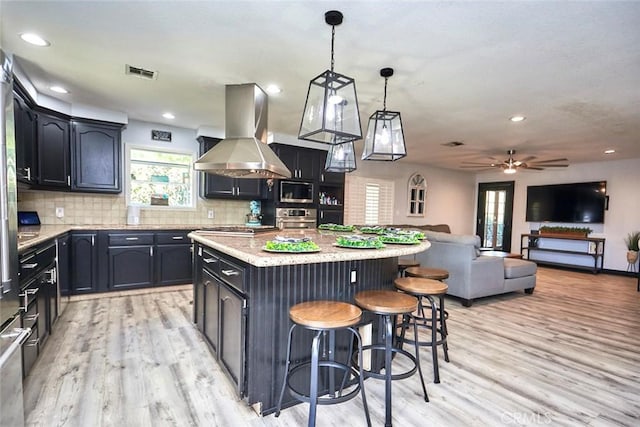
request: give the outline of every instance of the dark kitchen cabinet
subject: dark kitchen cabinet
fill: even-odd
[[[201,173],[200,178],[200,184],[199,188],[201,197],[206,198],[217,198],[254,199],[264,199],[266,191],[266,183],[264,179],[238,179],[224,176],[205,173]],[[202,155],[217,144],[222,139],[201,136],[198,139],[200,146],[200,155]]]
[[[72,293],[77,293],[94,292],[99,290],[98,283],[98,262],[97,239],[98,236],[96,232],[73,232],[71,238],[71,262],[70,266],[71,286]]]
[[[58,255],[57,260],[58,274],[58,278],[61,296],[67,296],[71,294],[70,264],[71,252],[71,238],[69,233],[57,238],[58,242]]]
[[[270,146],[291,172],[293,179],[298,179],[302,180],[315,181],[320,170],[318,151],[313,149],[281,144],[270,144]]]
[[[112,193],[121,193],[121,127],[117,125],[100,124],[89,122],[74,121],[71,147],[72,163],[72,190],[77,191]]]
[[[211,347],[214,352],[218,353],[219,327],[219,305],[218,305],[220,285],[220,281],[206,270],[203,271],[204,293],[204,317],[203,332]]]
[[[36,114],[30,107],[22,97],[14,92],[14,112],[15,134],[16,166],[16,173],[18,181],[29,184],[33,184],[37,183],[37,175],[38,171],[37,164],[37,125]]]
[[[237,260],[232,261],[210,248],[206,248],[196,243],[196,270],[201,278],[195,285],[195,304],[196,310],[195,321],[198,329],[202,332],[223,368],[236,385],[238,395],[243,396],[245,389],[246,381],[245,377],[246,347],[247,299],[241,291],[246,288],[245,277],[246,269],[238,264]]]
[[[37,120],[37,142],[39,162],[38,173],[38,182],[41,186],[48,187],[56,187],[68,189],[71,185],[71,178],[70,155],[69,151],[70,145],[70,126],[69,121],[46,113],[38,113]]]
[[[328,172],[324,170],[326,159],[328,152],[319,150],[318,158],[320,163],[319,168],[319,180],[321,187],[324,183],[331,184],[344,185],[345,179],[345,172]]]
[[[219,304],[218,308],[220,321],[219,326],[219,345],[218,352],[220,361],[237,386],[240,394],[242,393],[242,384],[244,380],[244,352],[245,346],[243,341],[245,336],[245,306],[246,300],[240,295],[235,292],[229,287],[222,283],[219,285]]]
[[[154,270],[153,266],[154,248],[154,233],[108,233],[108,288],[112,290],[120,288],[146,287],[154,284]]]
[[[344,214],[342,209],[323,208],[321,205],[318,211],[318,224],[343,224],[344,218]]]
[[[192,260],[191,243],[187,236],[188,233],[176,231],[178,232],[162,232],[156,233],[156,249],[154,253],[154,260],[156,284],[161,285],[181,284],[190,283],[192,279]]]

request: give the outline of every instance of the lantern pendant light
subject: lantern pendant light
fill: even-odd
[[[334,144],[330,146],[325,163],[325,171],[330,172],[353,172],[356,168],[356,163],[354,145],[353,140],[339,144]]]
[[[387,89],[388,78],[392,76],[395,71],[391,68],[384,68],[380,70],[380,75],[385,78],[383,110],[377,110],[369,119],[367,134],[365,140],[362,160],[394,161],[406,156],[406,149],[403,132],[401,117],[399,112],[387,111],[386,107]]]
[[[344,16],[338,11],[327,11],[325,15],[325,22],[332,27],[331,52],[331,68],[327,70],[310,81],[298,138],[328,144],[338,144],[363,138],[354,79],[334,71],[334,50],[335,26],[341,24]]]

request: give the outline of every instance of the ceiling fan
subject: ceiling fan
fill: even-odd
[[[552,167],[568,167],[568,158],[563,158],[534,161],[537,156],[529,156],[519,160],[515,160],[513,156],[516,152],[515,150],[508,150],[507,153],[509,157],[503,161],[497,160],[494,162],[487,163],[473,162],[463,162],[461,168],[465,168],[481,170],[482,169],[501,168],[506,174],[514,173],[519,169],[541,170]]]

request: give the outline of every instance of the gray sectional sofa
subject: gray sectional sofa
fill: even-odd
[[[415,256],[423,267],[443,268],[449,271],[448,288],[448,294],[462,299],[465,306],[471,306],[473,299],[515,291],[523,290],[527,293],[532,293],[536,284],[536,273],[537,267],[534,262],[518,259],[489,256],[482,256],[480,250],[480,236],[468,235],[457,235],[439,231],[432,231],[426,227],[409,226],[406,228],[418,228],[423,230],[431,245],[429,249]]]

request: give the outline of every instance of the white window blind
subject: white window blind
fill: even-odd
[[[377,184],[367,183],[365,186],[365,225],[372,225],[379,224],[379,202],[380,186]]]
[[[371,178],[355,176],[347,174],[345,185],[345,212],[344,223],[362,225],[376,224],[385,225],[393,224],[394,186],[393,181]]]

